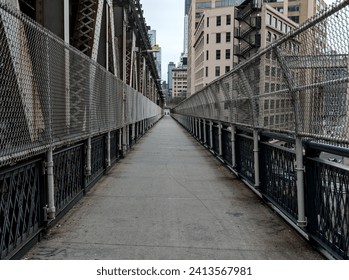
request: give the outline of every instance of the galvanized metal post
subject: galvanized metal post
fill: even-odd
[[[207,141],[206,137],[207,139],[206,134],[206,121],[207,120],[203,119],[203,130],[204,136],[203,134],[204,138],[203,136],[204,140],[204,143],[207,143]]]
[[[259,163],[259,138],[258,131],[259,130],[255,129],[253,131],[253,140],[254,146],[253,150],[254,154],[254,159],[255,183],[255,187],[258,187],[260,184],[260,180]]]
[[[223,153],[222,148],[222,124],[220,123],[218,123],[218,131],[219,147],[219,156],[222,156]]]
[[[51,146],[47,154],[47,174],[48,194],[48,203],[47,214],[49,219],[55,219],[55,215],[56,211],[55,206],[55,201],[54,182],[54,174],[53,165],[54,167],[53,158],[53,150]]]
[[[108,131],[107,136],[107,160],[106,158],[107,167],[110,167],[111,165],[111,133],[112,132]]]
[[[126,125],[125,128],[125,134],[126,138],[125,145],[126,150],[130,149],[129,148],[130,134],[129,125]]]
[[[300,137],[296,137],[296,167],[295,167],[297,174],[297,178],[296,182],[297,188],[298,213],[298,218],[297,222],[298,226],[303,227],[307,226],[307,220],[305,214],[305,208],[304,187],[304,174],[303,155],[303,151],[302,138]]]
[[[294,106],[295,122],[295,128],[296,158],[296,167],[297,179],[296,183],[297,187],[297,195],[298,217],[297,224],[301,227],[306,227],[307,221],[305,214],[305,204],[304,177],[303,152],[302,138],[298,134],[302,128],[301,115],[301,108],[300,104],[299,91],[296,89],[294,80],[291,74],[292,73],[286,60],[282,53],[280,48],[275,48],[277,57],[284,75],[286,82],[291,94]]]
[[[212,121],[208,121],[210,122],[210,148],[214,147],[213,146],[213,122]]]
[[[190,130],[191,134],[194,134],[194,128],[193,121],[193,117],[190,117]]]
[[[236,161],[236,129],[235,125],[231,125],[231,137],[232,153],[232,167],[235,168],[237,166]]]
[[[91,138],[90,136],[87,140],[87,144],[86,159],[86,176],[90,176],[91,174],[92,168],[91,159],[92,147],[91,142]]]
[[[198,119],[198,135],[200,142],[201,140],[201,133],[202,135],[201,128],[201,119]]]
[[[196,117],[194,120],[194,125],[195,133],[194,131],[195,135],[196,139],[198,136],[198,120]]]

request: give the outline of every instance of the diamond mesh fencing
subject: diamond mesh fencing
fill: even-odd
[[[299,136],[349,145],[349,114],[348,110],[349,68],[349,1],[339,1],[334,5],[324,10],[298,28],[273,42],[246,61],[238,65],[229,73],[210,84],[181,103],[173,110],[175,114],[179,114],[203,118],[271,131],[284,132]]]
[[[70,143],[123,127],[125,125],[161,115],[161,108],[140,93],[125,84],[103,68],[75,49],[67,45],[60,39],[44,29],[39,25],[0,1],[0,152],[0,167],[35,155],[44,152],[51,146],[56,148]]]

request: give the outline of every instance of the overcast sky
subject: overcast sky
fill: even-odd
[[[162,69],[161,78],[167,82],[167,69],[168,63],[172,61],[177,65],[179,61],[180,56],[183,51],[184,21],[184,0],[140,0],[146,21],[147,25],[148,25],[157,32],[157,43],[162,49]],[[336,2],[338,0],[324,0],[328,3]]]

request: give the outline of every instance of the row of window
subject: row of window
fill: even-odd
[[[230,49],[226,49],[225,52],[225,59],[230,59],[231,57],[231,51]],[[221,58],[221,50],[216,50],[216,60],[220,60]],[[207,49],[206,54],[206,60],[209,60],[209,52]]]
[[[221,26],[222,24],[222,16],[216,16],[216,26]],[[226,15],[226,25],[231,25],[231,15]],[[208,28],[210,25],[210,19],[208,16],[206,20],[207,26]]]
[[[218,77],[221,75],[221,68],[220,66],[216,66],[215,69],[215,76]],[[225,66],[224,69],[225,69],[225,73],[228,73],[230,70],[231,69],[230,66]],[[206,67],[205,70],[205,76],[208,77],[209,73],[209,67]]]
[[[294,28],[276,17],[271,15],[272,14],[267,13],[266,20],[266,24],[267,24],[279,30],[284,33],[287,33],[291,31]],[[294,16],[292,20],[295,21],[296,16],[295,18]],[[298,21],[299,23],[299,18]]]
[[[231,32],[226,32],[225,40],[227,43],[231,42]],[[222,35],[221,33],[215,33],[216,35],[216,43],[221,43]],[[209,44],[210,39],[209,34],[206,34],[206,43]]]

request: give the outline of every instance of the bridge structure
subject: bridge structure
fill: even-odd
[[[116,163],[120,160],[149,129],[163,117],[164,100],[147,33],[147,27],[139,0],[75,0],[55,1],[41,0],[0,0],[0,259],[18,258],[39,239],[44,231],[53,227],[96,183]],[[262,199],[267,202],[297,231],[327,255],[337,259],[349,259],[349,237],[349,171],[348,164],[349,150],[348,109],[349,1],[345,0],[337,3],[236,66],[233,70],[188,98],[171,110],[171,115]]]

